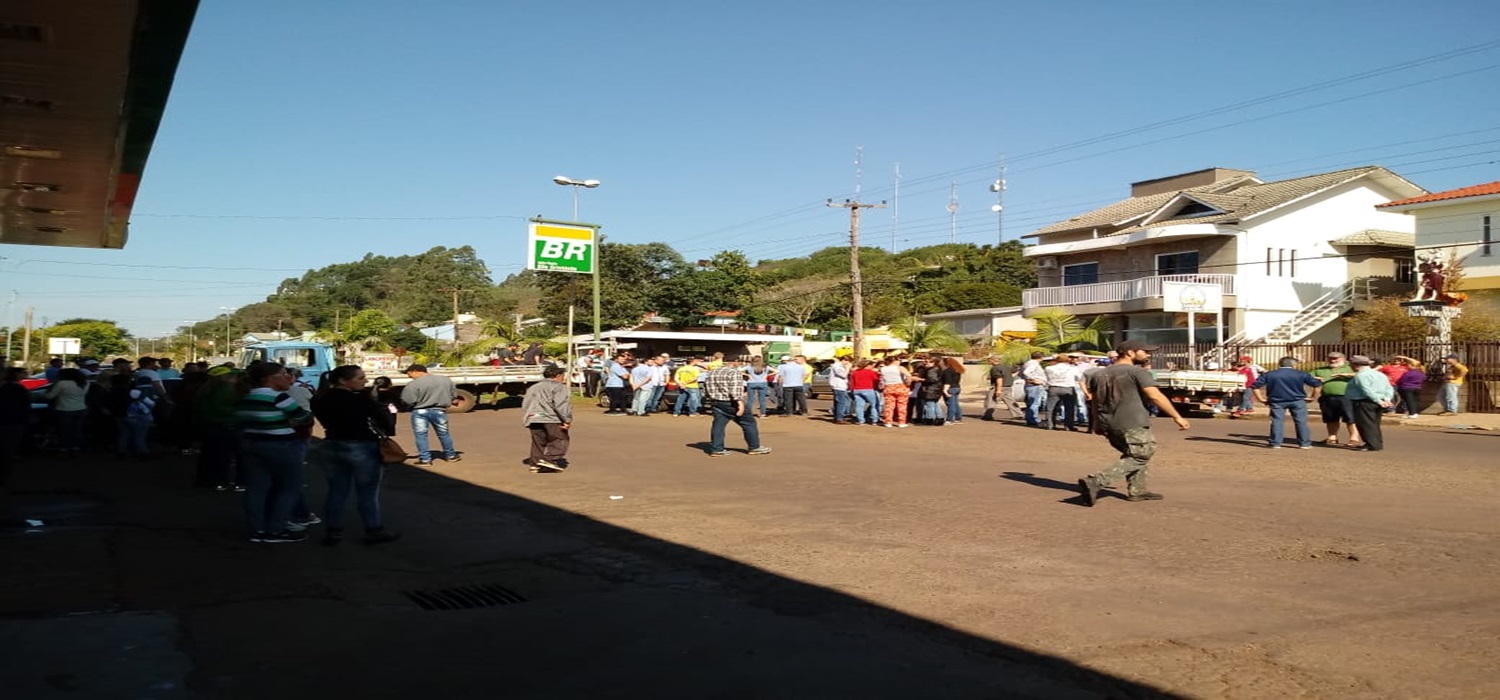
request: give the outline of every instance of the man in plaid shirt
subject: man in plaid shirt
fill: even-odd
[[[730,422],[735,422],[741,427],[748,447],[748,455],[767,455],[773,450],[760,444],[758,426],[753,411],[746,410],[745,395],[746,375],[740,360],[725,360],[724,366],[702,374],[700,381],[707,402],[712,411],[711,446],[707,453],[714,458],[729,455],[724,446],[725,427]]]

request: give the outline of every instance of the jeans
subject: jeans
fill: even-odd
[[[1071,387],[1048,387],[1047,392],[1047,398],[1043,423],[1047,428],[1056,427],[1056,412],[1061,409],[1063,423],[1070,429],[1075,427],[1078,421],[1077,412],[1078,403],[1075,389]]]
[[[781,405],[782,413],[786,415],[804,414],[809,410],[804,386],[782,387],[782,400]]]
[[[81,451],[84,445],[84,424],[88,413],[87,409],[77,411],[54,411],[53,416],[56,445],[61,450],[72,452]]]
[[[637,415],[645,415],[649,413],[650,400],[654,393],[654,387],[643,387],[634,390],[631,407],[631,412]]]
[[[1042,414],[1047,402],[1047,389],[1046,385],[1025,384],[1025,422],[1031,426],[1037,426],[1043,423]]]
[[[701,388],[681,388],[674,406],[673,415],[683,414],[684,405],[685,401],[687,405],[687,414],[695,415],[699,413],[701,406],[701,398],[702,392]]]
[[[962,390],[960,386],[951,386],[948,391],[947,400],[947,413],[946,417],[949,422],[958,422],[962,420],[962,415],[960,403],[960,398]]]
[[[239,459],[241,476],[246,486],[244,506],[250,531],[258,533],[272,533],[285,531],[293,509],[302,491],[304,469],[295,440],[241,439]]]
[[[356,503],[366,531],[380,530],[383,526],[379,498],[379,490],[384,470],[377,441],[327,440],[322,444],[323,456],[322,461],[328,482],[324,518],[330,530],[341,529],[341,521],[351,490],[356,494]]]
[[[1399,389],[1398,392],[1401,398],[1402,410],[1409,415],[1415,415],[1420,413],[1420,389]]]
[[[867,422],[874,424],[879,422],[879,407],[880,399],[878,393],[871,388],[853,391],[854,405],[853,413],[854,423],[863,424]]]
[[[849,390],[833,390],[833,421],[844,421],[849,415],[852,395]]]
[[[1311,435],[1309,423],[1307,401],[1303,400],[1286,403],[1280,402],[1274,402],[1270,404],[1270,445],[1275,446],[1280,446],[1284,439],[1284,416],[1287,411],[1291,412],[1298,444],[1301,447],[1311,446]]]
[[[924,396],[923,405],[923,413],[922,417],[926,420],[933,423],[938,423],[942,421],[946,411],[942,399],[926,399]]]
[[[732,401],[710,401],[713,419],[711,427],[711,445],[710,452],[724,452],[725,428],[732,421],[740,426],[749,449],[761,448],[757,421],[754,413],[746,406],[742,415],[736,415],[740,403]]]
[[[666,389],[665,384],[659,384],[652,388],[652,392],[647,405],[646,413],[653,413],[659,411],[662,397]]]
[[[746,393],[747,409],[761,416],[766,416],[769,397],[769,385],[765,383],[750,383],[746,385]]]
[[[151,416],[129,416],[117,419],[116,446],[116,455],[124,455],[145,456],[149,455],[148,437],[153,421]]]
[[[1440,388],[1440,402],[1444,411],[1452,413],[1459,413],[1459,397],[1460,385],[1449,383],[1445,383]]]
[[[411,419],[419,462],[428,462],[431,458],[428,439],[429,425],[437,434],[446,458],[451,459],[457,455],[449,430],[447,411],[440,408],[421,408],[412,410]]]
[[[1241,395],[1238,410],[1242,412],[1249,412],[1253,410],[1253,392],[1248,388],[1241,393]],[[1304,408],[1305,409],[1305,402],[1303,402]]]
[[[201,449],[197,461],[196,485],[205,487],[222,485],[226,486],[237,483],[236,466],[240,440],[240,432],[236,426],[217,423],[209,423],[203,427]]]

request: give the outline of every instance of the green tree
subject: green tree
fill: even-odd
[[[1021,305],[1022,290],[1010,284],[1001,282],[959,282],[951,284],[945,284],[934,290],[917,296],[915,306],[922,313],[936,313],[968,309],[995,308]]]
[[[63,321],[43,330],[42,335],[47,338],[76,338],[80,340],[81,354],[99,357],[124,354],[131,348],[126,341],[129,335],[125,330],[120,328],[114,321],[94,319],[77,318]]]
[[[923,322],[919,316],[911,316],[892,326],[891,330],[892,334],[908,343],[913,351],[940,350],[959,352],[967,350],[969,344],[947,321],[937,321],[930,323]]]
[[[1408,300],[1402,296],[1391,296],[1375,300],[1358,312],[1343,318],[1343,335],[1346,340],[1355,342],[1368,341],[1387,341],[1420,343],[1428,341],[1429,327],[1425,318],[1411,317],[1401,303]],[[1453,321],[1453,340],[1460,342],[1485,342],[1500,337],[1500,316],[1484,307],[1477,305],[1465,305],[1461,316]]]
[[[1018,341],[1008,341],[997,346],[996,351],[1006,362],[1013,363],[1024,361],[1034,352],[1054,353],[1075,350],[1104,350],[1108,348],[1112,325],[1106,316],[1095,316],[1086,321],[1059,309],[1047,309],[1032,317],[1036,324],[1036,334],[1030,342]]]
[[[356,314],[345,322],[343,329],[343,334],[348,341],[353,342],[365,341],[375,338],[382,338],[395,332],[400,325],[383,311],[376,309],[367,309]]]

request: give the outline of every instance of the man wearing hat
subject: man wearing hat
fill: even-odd
[[[1352,403],[1346,395],[1347,388],[1355,373],[1348,363],[1345,355],[1340,352],[1329,352],[1326,357],[1328,365],[1315,369],[1311,374],[1322,383],[1317,395],[1319,410],[1328,433],[1324,443],[1331,445],[1339,445],[1339,432],[1341,424],[1348,426],[1349,434],[1348,444],[1352,446],[1361,446],[1359,429],[1354,422],[1354,411]]]
[[[1346,395],[1353,407],[1355,424],[1365,443],[1360,449],[1366,451],[1379,451],[1383,449],[1383,438],[1381,422],[1384,409],[1393,404],[1394,390],[1387,378],[1373,367],[1372,359],[1358,354],[1348,359],[1350,364],[1356,371],[1349,385]]]
[[[1156,441],[1150,427],[1151,417],[1147,410],[1148,401],[1172,419],[1180,430],[1186,430],[1191,427],[1156,385],[1152,373],[1146,368],[1156,347],[1137,341],[1125,341],[1117,346],[1120,361],[1092,373],[1088,379],[1088,389],[1093,405],[1094,432],[1102,434],[1120,454],[1120,459],[1102,471],[1079,479],[1078,483],[1085,505],[1092,507],[1098,500],[1100,491],[1122,477],[1127,480],[1127,500],[1132,502],[1162,500],[1162,495],[1149,491],[1147,481],[1149,463],[1156,450]]]
[[[440,375],[430,374],[423,364],[412,364],[402,372],[413,380],[401,389],[400,401],[411,408],[411,419],[418,457],[417,466],[432,466],[432,462],[428,439],[429,427],[436,431],[447,462],[459,462],[461,458],[455,449],[448,425],[447,409],[456,401],[456,389],[451,379]]]

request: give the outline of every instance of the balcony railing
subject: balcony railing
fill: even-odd
[[[1155,276],[1127,280],[1090,284],[1026,289],[1023,294],[1023,305],[1028,308],[1118,302],[1162,296],[1162,282],[1185,282],[1222,285],[1224,294],[1234,296],[1236,276],[1231,274],[1188,274]]]

